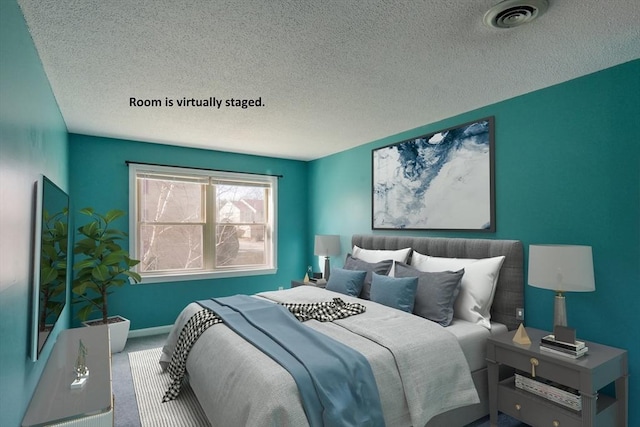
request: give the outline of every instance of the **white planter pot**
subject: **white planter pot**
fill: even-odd
[[[126,344],[130,327],[130,320],[120,316],[112,316],[108,318],[109,322],[108,326],[110,338],[111,353],[118,353],[122,351]],[[89,327],[96,324],[102,324],[102,320],[91,320],[93,321],[82,322],[82,324]],[[120,319],[117,321],[113,321],[113,319]]]

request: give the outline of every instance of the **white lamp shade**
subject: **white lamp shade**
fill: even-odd
[[[314,254],[318,256],[324,256],[326,257],[330,256],[339,255],[341,251],[340,246],[340,235],[316,235],[315,237]]]
[[[529,250],[528,282],[531,286],[563,292],[589,292],[595,290],[595,284],[592,251],[591,246],[567,245],[530,245]]]

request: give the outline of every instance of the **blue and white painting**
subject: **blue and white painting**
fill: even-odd
[[[373,190],[372,229],[421,229],[494,231],[492,157],[493,133],[493,118],[491,117],[432,134],[373,150],[372,155]]]

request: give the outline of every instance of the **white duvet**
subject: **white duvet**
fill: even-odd
[[[419,317],[372,302],[346,296],[315,287],[302,286],[286,290],[262,293],[258,296],[277,302],[308,303],[329,300],[337,296],[346,301],[364,304],[368,308],[365,313],[332,322],[322,323],[312,320],[304,323],[359,351],[369,360],[379,389],[385,421],[388,426],[423,426],[438,413],[479,402],[466,359],[455,337],[438,324]],[[213,427],[237,426],[276,427],[290,427],[308,426],[294,380],[285,369],[222,324],[217,324],[205,331],[190,352],[187,363],[190,384]],[[176,321],[163,350],[161,361],[168,362],[181,328],[195,312],[202,308],[193,302],[184,309]]]

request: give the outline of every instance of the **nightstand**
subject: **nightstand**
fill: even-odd
[[[498,410],[525,423],[536,426],[627,426],[628,392],[628,378],[627,351],[587,341],[588,354],[577,359],[553,355],[540,351],[540,339],[550,333],[537,329],[525,328],[531,340],[531,345],[516,344],[512,341],[515,331],[490,337],[487,342],[487,354],[491,427],[497,425]],[[576,411],[557,404],[552,401],[516,387],[513,373],[515,369],[526,372],[533,377],[543,378],[580,391],[582,410]],[[615,397],[600,393],[600,389],[615,381]]]
[[[291,283],[291,288],[292,288],[300,286],[312,286],[321,288],[325,288],[326,286],[326,282],[321,284],[318,284],[310,281],[308,282],[298,281],[292,280]]]

